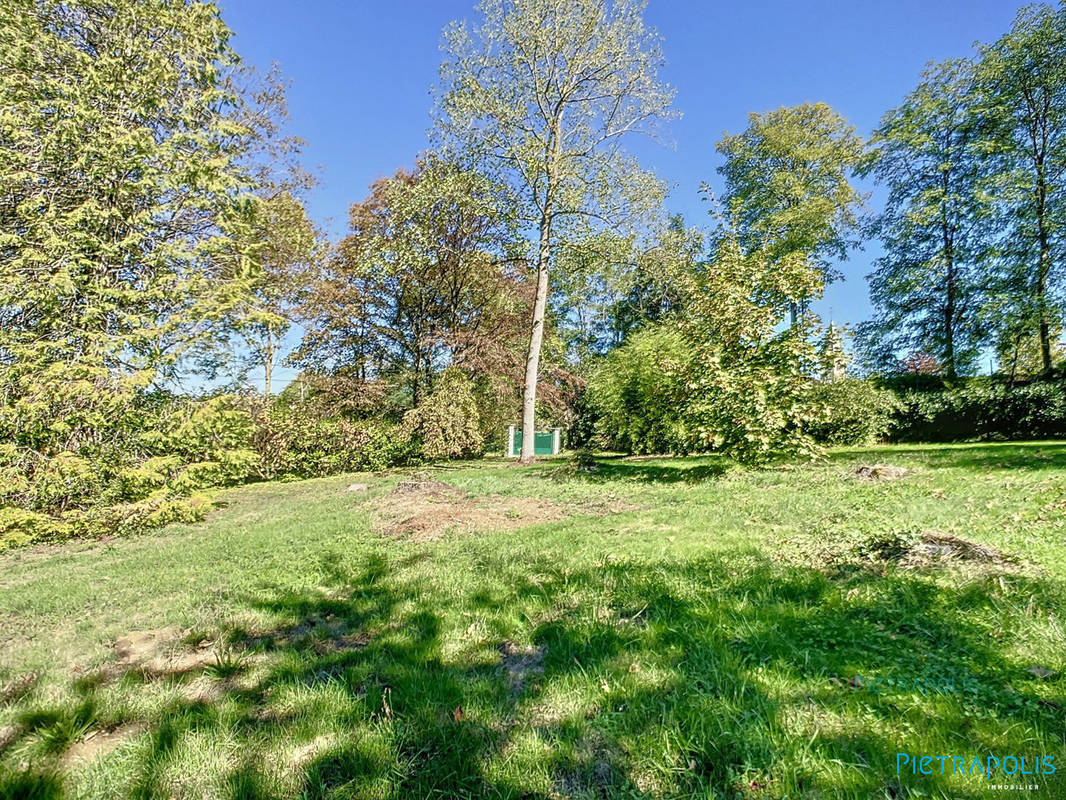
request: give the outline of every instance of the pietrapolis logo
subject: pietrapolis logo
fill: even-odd
[[[947,755],[934,756],[896,752],[896,774],[909,773],[915,775],[981,774],[988,780],[992,780],[998,769],[1008,776],[1021,776],[1052,775],[1056,771],[1053,756],[994,756],[990,755],[984,758]]]

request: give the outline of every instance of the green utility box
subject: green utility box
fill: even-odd
[[[534,455],[553,455],[559,453],[561,449],[561,429],[556,428],[548,431],[536,431],[534,435]],[[508,428],[508,450],[507,455],[511,457],[520,457],[523,439],[522,430],[513,425]]]

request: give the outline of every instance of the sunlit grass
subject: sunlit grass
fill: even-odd
[[[819,464],[786,464],[753,473],[716,459],[601,459],[591,473],[555,459],[525,469],[498,460],[451,466],[432,475],[474,496],[540,496],[573,509],[565,519],[502,532],[446,531],[421,542],[373,532],[372,507],[403,475],[360,476],[369,493],[345,492],[353,477],[251,486],[229,491],[208,521],[119,540],[24,550],[0,556],[0,686],[35,674],[30,691],[14,691],[0,706],[0,796],[293,798],[302,797],[644,797],[985,797],[990,782],[975,775],[896,775],[896,754],[1055,757],[1059,774],[1012,781],[1041,785],[1024,797],[1066,797],[1065,685],[1066,444],[1036,443],[840,450]],[[864,542],[927,531],[959,536],[1016,558],[1006,566],[964,563],[909,569],[856,557]],[[176,630],[171,663],[119,658],[111,643],[130,633],[171,627]],[[853,677],[956,680],[953,692],[865,691],[848,683]],[[908,468],[899,481],[857,480],[854,467],[875,462]],[[198,651],[215,654],[178,671],[165,666]]]

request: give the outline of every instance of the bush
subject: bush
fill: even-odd
[[[469,457],[483,454],[484,441],[479,428],[479,415],[471,381],[458,369],[454,367],[447,369],[439,376],[436,387],[418,406],[405,414],[403,422],[404,434],[426,460],[437,460]]]
[[[812,391],[812,401],[818,410],[815,418],[806,421],[805,431],[817,442],[824,445],[866,445],[885,439],[892,427],[893,415],[900,405],[893,392],[878,388],[868,381],[852,379],[842,379],[816,383]]]
[[[604,449],[643,454],[660,453],[684,453],[688,451],[690,437],[684,417],[690,373],[693,369],[694,355],[690,346],[679,330],[665,326],[644,328],[604,358],[589,382],[587,390],[588,413],[595,421],[595,443]]]
[[[119,534],[176,521],[191,521],[201,518],[211,504],[202,490],[210,487],[238,483],[253,475],[259,456],[249,447],[254,424],[251,415],[240,407],[240,398],[224,395],[205,400],[177,399],[163,395],[143,395],[137,407],[128,406],[114,416],[96,421],[95,436],[69,437],[61,448],[58,437],[27,439],[24,426],[12,425],[11,439],[0,446],[0,548],[38,540]]]
[[[899,407],[894,414],[891,437],[894,441],[911,442],[944,442],[974,440],[1017,440],[1066,437],[1066,386],[1061,382],[1036,382],[1011,388],[1003,384],[985,380],[974,379],[959,387],[937,391],[908,391],[901,394]]]
[[[258,414],[252,444],[258,455],[258,475],[265,479],[319,477],[350,471],[376,470],[411,462],[416,455],[410,442],[398,425],[375,421],[355,422],[339,417],[324,416],[313,407],[297,404],[276,403]]]

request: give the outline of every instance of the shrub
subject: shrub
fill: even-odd
[[[258,455],[258,475],[265,479],[284,477],[303,478],[329,475],[349,471],[376,470],[411,462],[415,455],[412,445],[398,425],[377,421],[354,422],[338,416],[324,416],[316,407],[300,404],[277,403],[258,413],[252,444]]]
[[[452,367],[447,369],[439,376],[436,387],[418,406],[405,414],[402,427],[405,435],[425,459],[432,460],[468,457],[482,454],[484,441],[479,429],[479,416],[471,382],[459,369]]]
[[[1066,437],[1066,388],[1061,381],[1038,382],[1012,387],[987,380],[973,379],[960,386],[939,391],[906,391],[901,394],[899,407],[894,414],[891,438],[896,441],[917,442],[942,442],[989,439],[1014,440]]]
[[[595,442],[604,449],[643,454],[656,453],[687,453],[690,439],[684,416],[689,380],[695,357],[690,346],[679,330],[666,326],[644,328],[604,358],[589,381],[587,392],[590,414],[595,420]]]
[[[883,440],[892,428],[893,416],[900,404],[892,392],[878,388],[868,381],[852,379],[842,379],[815,383],[812,392],[812,400],[817,409],[816,416],[805,423],[805,430],[816,442],[826,445],[864,445]]]
[[[251,415],[240,407],[240,398],[222,395],[204,400],[178,399],[162,395],[142,395],[137,407],[127,406],[110,418],[97,421],[94,436],[67,437],[65,448],[57,446],[59,438],[27,438],[24,427],[12,425],[11,439],[0,447],[0,548],[38,540],[125,533],[142,528],[201,518],[210,506],[204,488],[241,482],[253,474],[258,457],[250,447],[253,424]]]

